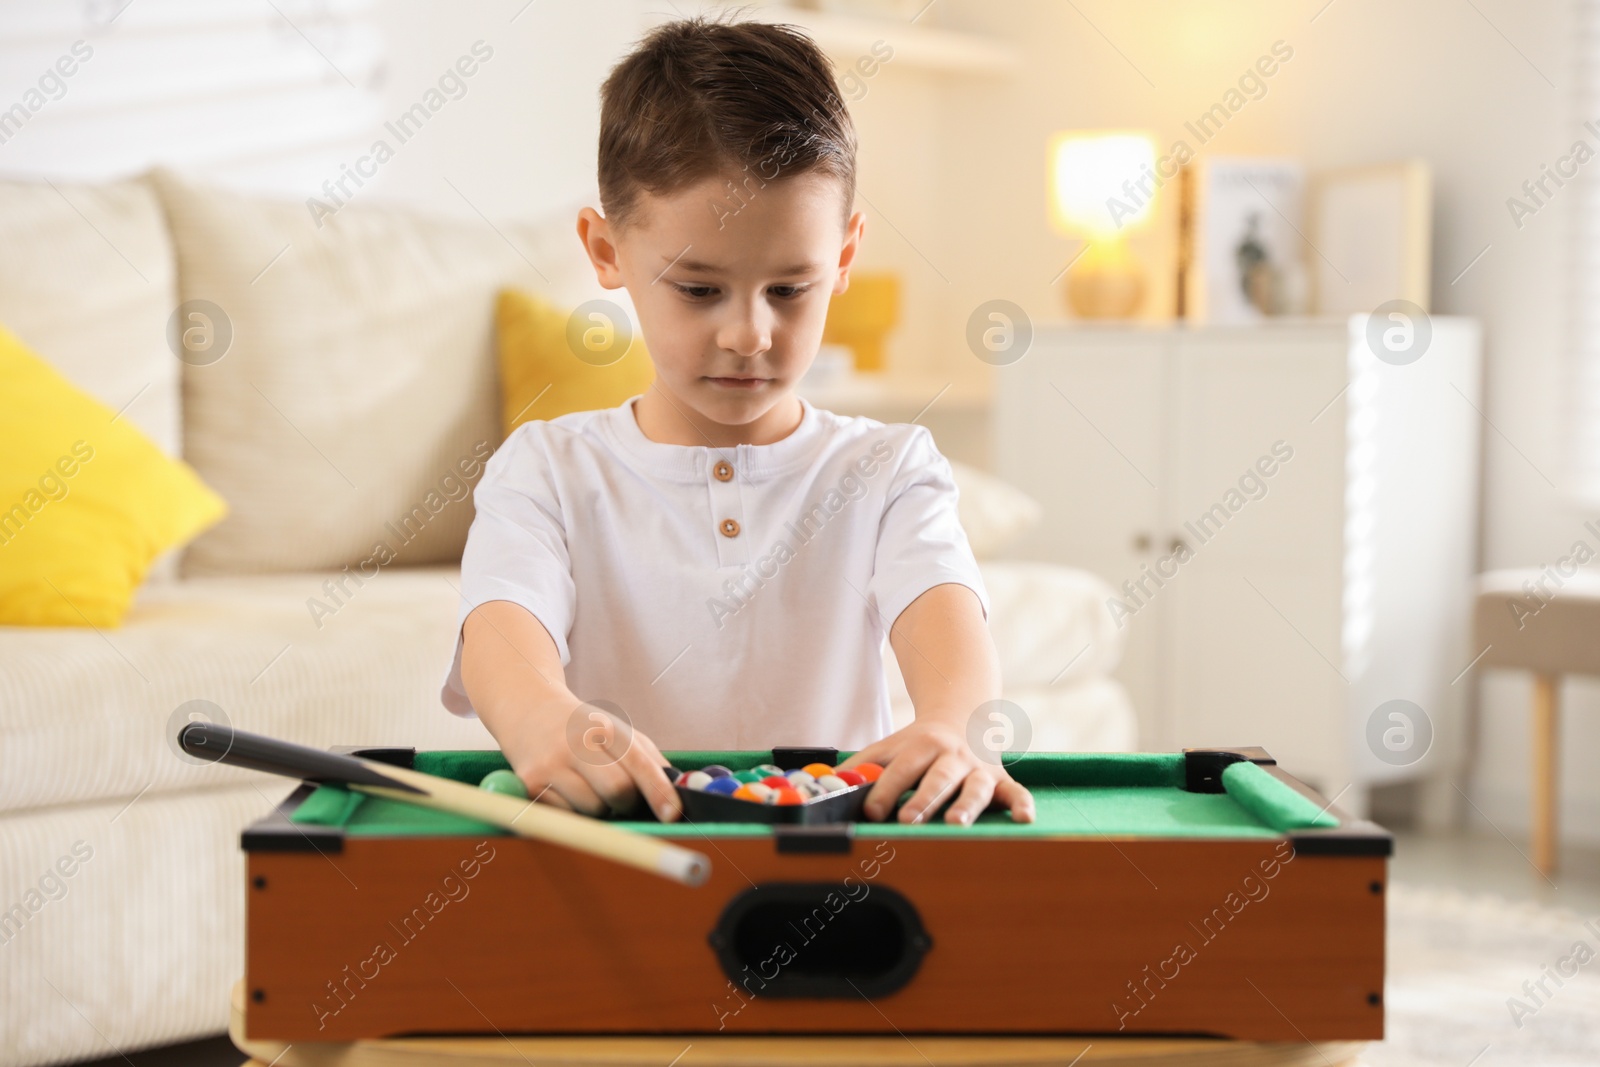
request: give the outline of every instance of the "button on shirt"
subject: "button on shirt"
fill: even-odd
[[[957,513],[957,494],[950,468],[925,427],[838,416],[801,400],[803,415],[797,430],[775,443],[717,448],[659,443],[644,437],[634,416],[635,397],[619,407],[524,423],[493,455],[474,494],[475,514],[463,556],[457,646],[441,697],[450,712],[475,715],[462,685],[460,625],[475,607],[497,599],[519,604],[538,618],[556,642],[569,688],[583,700],[613,704],[662,749],[766,749],[778,745],[817,745],[856,750],[892,732],[883,658],[888,627],[920,593],[943,583],[960,583],[976,592],[986,618],[989,600]]]

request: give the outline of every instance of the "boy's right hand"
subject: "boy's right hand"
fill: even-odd
[[[662,769],[670,764],[648,737],[622,719],[594,703],[545,704],[522,715],[500,739],[506,757],[534,800],[593,816],[629,814],[641,797],[664,823],[673,821],[681,814],[676,789]]]
[[[471,611],[463,626],[462,679],[470,701],[533,799],[593,816],[631,812],[641,796],[665,823],[680,815],[677,793],[662,768],[668,765],[653,742],[621,717],[600,706],[582,701],[566,686],[557,646],[541,622],[523,606],[505,601],[490,601]]]

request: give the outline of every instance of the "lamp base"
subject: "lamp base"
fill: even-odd
[[[1142,305],[1146,291],[1145,273],[1139,261],[1123,240],[1094,242],[1067,273],[1062,289],[1066,305],[1076,316],[1087,319],[1125,319],[1135,316]]]

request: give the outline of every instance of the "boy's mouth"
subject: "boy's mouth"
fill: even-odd
[[[754,377],[713,377],[707,376],[705,380],[717,386],[725,388],[750,390],[758,388],[771,380],[766,378]]]

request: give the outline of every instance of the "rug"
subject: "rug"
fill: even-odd
[[[1388,918],[1387,1040],[1369,1047],[1360,1061],[1367,1067],[1595,1067],[1600,1064],[1600,917],[1489,896],[1391,885]]]

